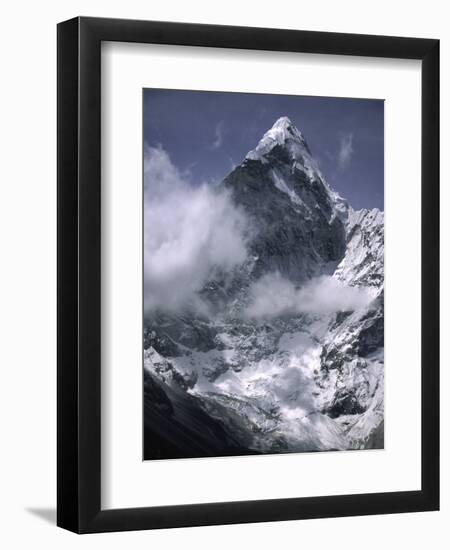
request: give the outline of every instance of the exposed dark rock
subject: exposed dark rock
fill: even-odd
[[[353,394],[349,393],[345,393],[342,395],[337,396],[332,404],[328,409],[324,410],[325,413],[332,418],[335,418],[344,415],[351,415],[360,414],[366,411],[362,406],[358,400]]]
[[[158,379],[146,373],[144,387],[144,459],[175,458],[190,458],[195,457],[239,455],[257,454],[256,451],[242,446],[238,440],[226,430],[220,421],[212,417],[203,410],[199,400],[183,391],[174,389],[162,384]],[[246,437],[250,441],[250,435]]]

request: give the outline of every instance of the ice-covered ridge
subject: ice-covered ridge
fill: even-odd
[[[357,224],[362,225],[366,227],[371,226],[375,226],[384,224],[384,212],[377,208],[369,209],[365,209],[355,210],[349,207],[348,213],[347,230],[348,234]]]
[[[336,270],[334,275],[342,281],[355,285],[366,285],[381,289],[384,281],[384,213],[377,208],[356,210],[349,208],[346,226],[347,238],[346,253]]]

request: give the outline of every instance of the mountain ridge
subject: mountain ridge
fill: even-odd
[[[192,427],[195,416],[207,431],[218,423],[225,434],[223,452],[215,436],[210,453],[228,455],[234,447],[238,453],[298,452],[379,447],[383,442],[384,398],[384,302],[383,298],[384,240],[384,214],[377,209],[355,211],[323,178],[302,134],[287,117],[280,117],[264,135],[257,145],[223,181],[220,188],[229,193],[234,204],[245,212],[253,231],[247,241],[248,258],[242,265],[207,282],[199,293],[211,314],[188,312],[178,315],[159,312],[146,319],[144,329],[144,369],[147,379],[156,379],[162,392],[167,384],[169,394],[189,395],[189,408],[184,397],[177,399],[186,415],[185,424]],[[278,317],[270,318],[270,310],[259,320],[245,316],[246,307],[258,296],[261,280],[273,285],[261,289],[280,305]],[[303,302],[310,295],[323,302],[305,308]],[[161,449],[152,451],[147,444],[145,458],[161,456]],[[202,440],[203,455],[196,447],[189,456],[210,456]],[[144,419],[147,431],[156,431],[148,414]],[[182,413],[177,409],[177,425],[183,424]],[[336,310],[327,310],[328,302],[336,303]],[[337,293],[339,300],[333,299],[329,292]],[[282,308],[284,298],[290,307]]]

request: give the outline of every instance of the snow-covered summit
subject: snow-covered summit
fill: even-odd
[[[306,145],[306,143],[302,134],[296,126],[292,122],[289,117],[283,116],[276,120],[272,127],[266,133],[263,137],[261,141],[262,141],[267,137],[272,139],[276,141],[280,144],[285,142],[288,139],[295,139]]]
[[[259,142],[256,148],[247,154],[246,158],[252,160],[259,160],[263,162],[267,162],[267,155],[277,146],[285,146],[291,154],[293,160],[302,160],[305,156],[312,160],[308,146],[302,134],[287,116],[283,116],[278,119],[271,128],[267,131]]]
[[[266,132],[256,147],[246,155],[245,160],[258,161],[265,165],[272,165],[277,169],[273,171],[274,184],[280,189],[288,192],[294,202],[302,202],[296,194],[285,181],[298,172],[304,174],[306,178],[305,182],[319,182],[325,193],[329,198],[329,202],[333,208],[333,212],[330,217],[331,222],[336,216],[346,223],[348,211],[348,202],[330,187],[321,173],[317,163],[313,157],[303,134],[292,122],[289,117],[283,116],[276,120],[272,127]],[[284,171],[284,176],[280,173]]]

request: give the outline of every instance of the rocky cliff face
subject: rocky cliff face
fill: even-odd
[[[224,185],[231,190],[235,203],[244,207],[256,230],[250,249],[256,263],[253,273],[255,277],[268,272],[276,271],[296,283],[301,283],[319,274],[330,273],[343,256],[346,247],[345,226],[338,209],[336,196],[326,184],[316,167],[305,141],[300,133],[286,117],[278,120],[253,151],[248,154],[243,163],[234,170],[224,181]]]
[[[318,169],[305,140],[288,118],[282,117],[263,137],[259,144],[221,183],[249,220],[247,260],[227,273],[217,273],[199,293],[207,307],[202,313],[186,310],[176,315],[157,310],[147,317],[144,324],[145,418],[145,458],[309,451],[383,447],[384,359],[384,306],[383,297],[384,215],[378,210],[354,211],[348,203],[329,187]]]

